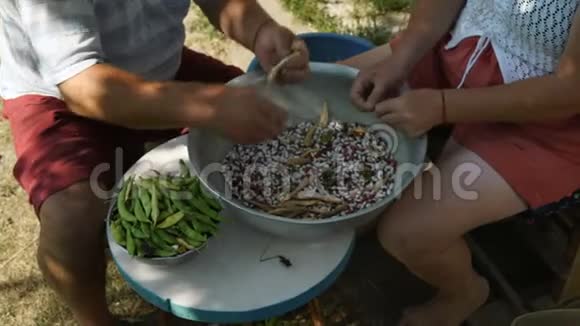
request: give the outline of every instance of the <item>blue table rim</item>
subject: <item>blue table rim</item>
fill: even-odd
[[[342,273],[348,264],[352,255],[356,240],[353,235],[353,239],[345,255],[337,266],[328,276],[312,287],[301,294],[291,299],[258,309],[249,311],[212,311],[190,308],[173,303],[170,299],[164,299],[160,297],[152,291],[144,287],[128,275],[122,268],[113,255],[113,259],[121,275],[133,290],[142,297],[146,301],[162,310],[184,319],[203,322],[220,323],[243,323],[260,321],[283,315],[300,307],[306,304],[328,289],[338,278]]]

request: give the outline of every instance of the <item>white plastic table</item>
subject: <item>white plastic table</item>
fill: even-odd
[[[129,256],[109,236],[108,240],[112,256],[121,274],[131,287],[147,301],[163,310],[181,318],[210,323],[239,323],[263,320],[282,315],[306,304],[330,286],[345,268],[353,249],[355,236],[353,232],[344,232],[313,242],[296,241],[274,237],[256,230],[237,221],[234,213],[223,211],[227,222],[223,223],[217,236],[208,242],[208,247],[197,256],[180,264],[162,266],[148,264]],[[141,173],[150,169],[166,172],[178,171],[180,158],[188,162],[187,135],[174,139],[152,150],[142,157],[127,173]],[[277,259],[261,260],[279,255],[289,258],[292,265],[287,267]]]

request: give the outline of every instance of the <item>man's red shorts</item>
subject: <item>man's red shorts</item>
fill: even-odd
[[[28,95],[5,101],[3,115],[10,123],[17,159],[14,169],[14,176],[29,195],[29,200],[38,215],[44,201],[53,194],[81,181],[88,180],[96,167],[101,167],[105,164],[109,164],[108,172],[101,175],[100,181],[109,188],[114,184],[115,158],[121,148],[124,171],[144,154],[144,143],[165,140],[180,135],[180,130],[167,130],[155,131],[133,130],[81,117],[68,110],[64,102],[53,97]],[[175,79],[182,81],[220,82],[224,83],[244,73],[236,67],[226,65],[220,61],[188,49],[184,49],[182,63]]]

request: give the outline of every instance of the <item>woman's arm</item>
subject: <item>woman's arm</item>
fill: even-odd
[[[392,55],[401,59],[397,60],[409,66],[414,66],[451,28],[459,14],[464,4],[464,0],[449,0],[445,1],[423,0],[417,0],[414,4],[411,13],[410,19],[407,27],[399,36],[398,46]],[[339,63],[362,69],[373,66],[390,55],[392,50],[390,46],[386,44]]]
[[[513,122],[542,121],[567,118],[580,113],[580,12],[578,12],[570,32],[567,46],[561,58],[556,72],[548,76],[520,81],[505,85],[475,89],[457,90],[446,90],[447,120],[451,122],[492,121]]]

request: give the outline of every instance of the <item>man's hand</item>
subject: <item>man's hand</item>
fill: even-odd
[[[376,105],[376,114],[382,121],[392,126],[402,130],[411,137],[416,137],[424,134],[432,128],[444,122],[444,111],[442,97],[440,91],[429,89],[415,90],[407,92],[400,96],[382,102]]]
[[[286,112],[259,94],[255,89],[247,88],[228,87],[220,84],[206,84],[194,82],[160,82],[143,80],[137,76],[107,64],[97,64],[61,84],[60,89],[70,110],[80,116],[134,129],[167,129],[188,127],[215,129],[235,142],[248,143],[259,142],[275,136],[285,128]]]
[[[285,129],[287,117],[286,111],[272,103],[272,102],[263,97],[253,88],[241,88],[233,87],[227,89],[216,101],[214,105],[214,114],[208,126],[216,129],[234,142],[246,144],[251,143],[256,143],[275,137]]]
[[[256,34],[253,49],[263,69],[268,72],[279,62],[285,57],[289,55],[293,52],[301,53],[288,62],[280,74],[281,81],[286,82],[297,82],[306,78],[309,72],[309,53],[304,41],[297,38],[295,34],[288,29],[278,24],[272,20],[268,20],[258,30]]]
[[[374,65],[360,71],[351,89],[351,99],[355,105],[364,111],[373,111],[378,103],[392,97],[399,95],[399,90],[408,74],[408,69],[403,61],[392,55],[391,55]]]

